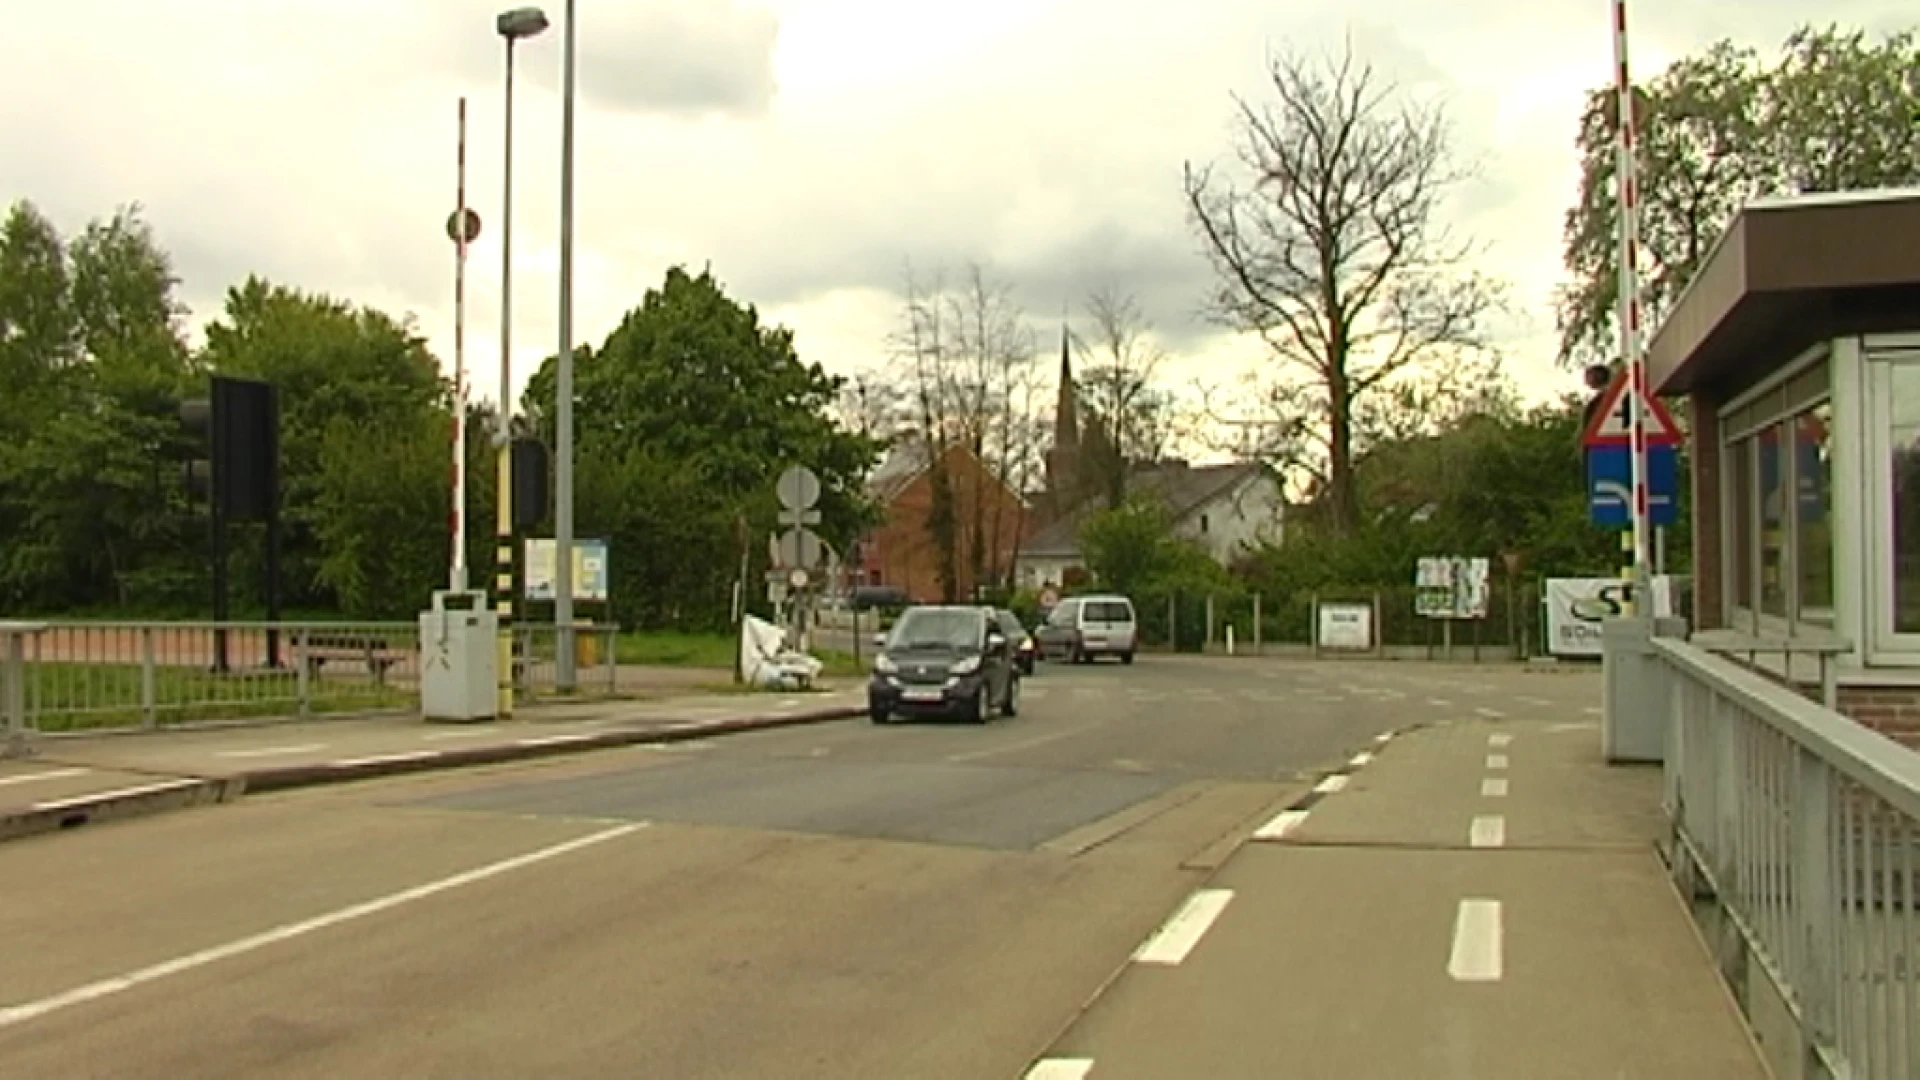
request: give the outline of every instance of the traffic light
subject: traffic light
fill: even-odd
[[[279,487],[278,404],[277,387],[267,382],[216,375],[211,378],[210,397],[182,402],[179,417],[196,450],[185,466],[185,480],[190,495],[208,500],[215,515],[225,522],[272,521],[277,515]]]
[[[516,438],[511,445],[511,521],[515,531],[534,528],[546,518],[550,498],[549,483],[550,464],[547,449],[537,438]]]

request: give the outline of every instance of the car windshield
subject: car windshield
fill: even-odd
[[[1093,622],[1113,622],[1120,623],[1131,622],[1132,616],[1127,604],[1116,601],[1091,601],[1086,604],[1083,620]]]
[[[896,649],[977,649],[981,643],[981,613],[955,609],[911,609],[904,613],[893,629],[890,639],[890,647]]]

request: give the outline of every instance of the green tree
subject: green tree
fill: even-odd
[[[860,485],[879,448],[874,439],[843,429],[833,418],[842,382],[798,358],[790,329],[762,324],[755,308],[730,299],[709,271],[695,276],[677,266],[625,316],[600,348],[575,352],[576,535],[607,535],[622,541],[609,552],[618,588],[613,608],[624,623],[711,625],[726,619],[730,583],[738,574],[741,551],[736,521],[748,520],[747,553],[753,566],[765,568],[763,539],[774,526],[774,484],[782,468],[804,463],[822,479],[820,533],[844,554],[871,514]],[[524,405],[542,437],[552,446],[555,363],[550,357],[530,378]],[[678,565],[647,566],[654,559]]]
[[[8,380],[10,401],[19,403],[0,424],[0,588],[0,600],[43,611],[93,605],[148,606],[181,602],[192,590],[191,542],[176,486],[159,463],[175,431],[171,405],[191,374],[171,264],[135,206],[88,225],[69,245],[29,203],[13,206],[0,235],[0,376]]]
[[[1744,202],[1762,195],[1900,186],[1920,178],[1920,41],[1909,31],[1875,41],[1856,31],[1803,28],[1788,38],[1781,58],[1769,67],[1754,50],[1724,40],[1674,64],[1636,89],[1643,318],[1657,327]],[[1617,216],[1615,150],[1617,105],[1610,87],[1592,91],[1575,139],[1582,159],[1580,194],[1564,220],[1563,258],[1572,281],[1557,300],[1561,362],[1571,367],[1617,356]]]
[[[399,615],[423,605],[430,590],[443,584],[449,553],[452,391],[421,336],[412,327],[373,310],[251,278],[229,291],[222,317],[208,326],[203,361],[211,372],[268,380],[277,386],[280,400],[284,600],[291,606],[362,615]],[[492,467],[484,430],[469,442],[469,483],[491,490]],[[239,538],[235,583],[257,582],[258,537]],[[470,566],[483,557],[473,581],[484,582],[491,577],[490,542],[476,534],[469,548]],[[476,533],[491,534],[491,517],[470,513],[470,519],[488,523]],[[392,554],[395,566],[377,566]],[[437,563],[423,552],[438,551]]]

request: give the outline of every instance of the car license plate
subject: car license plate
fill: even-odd
[[[1104,638],[1100,637],[1089,637],[1085,639],[1085,644],[1089,646],[1103,646],[1106,642]]]
[[[903,690],[903,696],[906,700],[917,701],[932,701],[941,699],[943,695],[943,689],[936,687],[908,687]]]

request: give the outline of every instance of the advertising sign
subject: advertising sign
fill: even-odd
[[[575,539],[572,572],[573,593],[575,601],[604,602],[608,600],[608,545],[604,539]],[[524,597],[532,601],[553,601],[556,597],[556,541],[551,538],[527,538],[524,550]]]
[[[1547,650],[1551,655],[1566,657],[1599,657],[1603,654],[1602,626],[1605,621],[1625,615],[1632,590],[1627,582],[1615,578],[1547,579],[1543,600],[1546,606]],[[1663,575],[1652,580],[1655,614],[1664,616],[1672,613],[1671,578]]]
[[[1321,648],[1331,650],[1367,651],[1373,649],[1372,608],[1369,603],[1342,603],[1324,602],[1319,605],[1317,620],[1317,642]]]
[[[1449,619],[1477,619],[1486,618],[1489,598],[1489,561],[1485,558],[1423,557],[1416,562],[1415,601],[1416,614],[1427,617]]]

